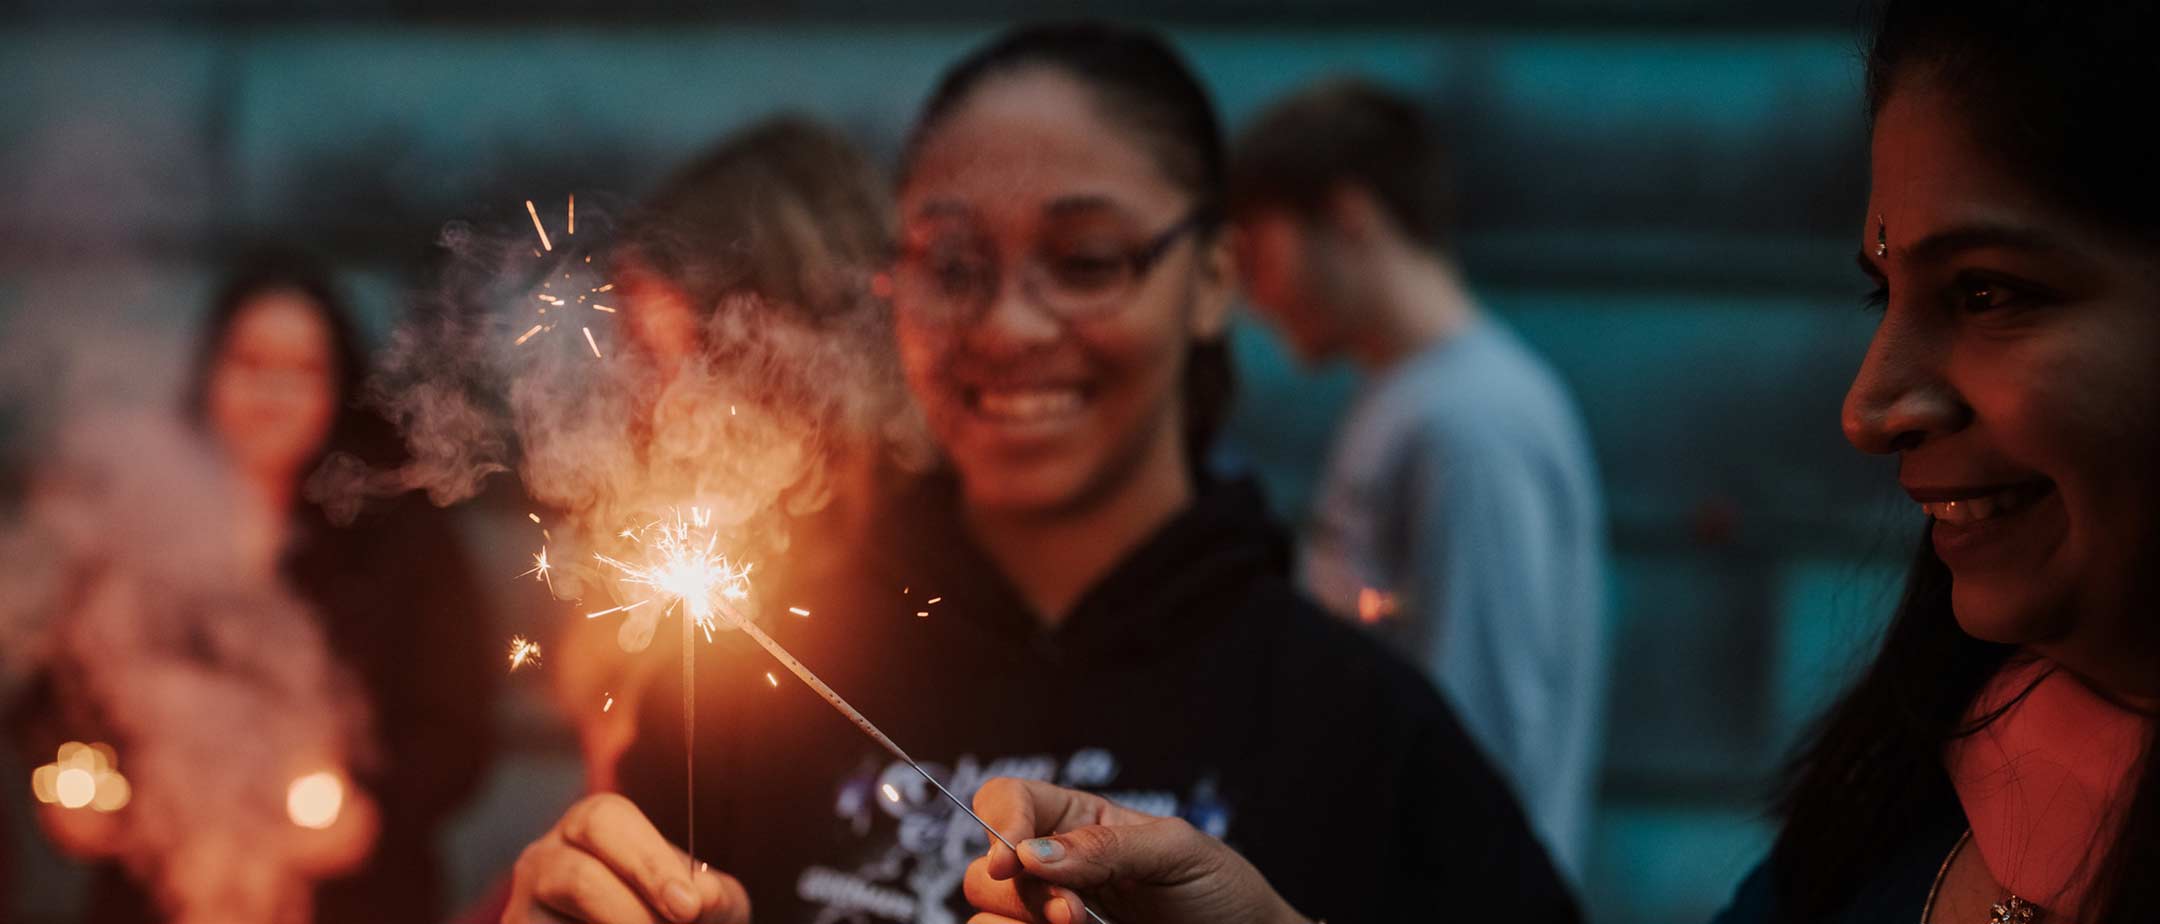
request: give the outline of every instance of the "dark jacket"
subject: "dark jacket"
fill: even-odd
[[[1237,847],[1304,913],[1338,923],[1427,919],[1444,910],[1472,920],[1574,921],[1578,912],[1507,790],[1424,679],[1352,628],[1326,617],[1288,582],[1287,544],[1249,485],[1216,485],[1090,588],[1060,627],[1048,630],[951,520],[950,488],[926,487],[880,520],[885,529],[853,576],[759,589],[770,632],[964,799],[992,775],[1035,777],[1097,792],[1147,812],[1179,815]],[[961,876],[986,845],[985,833],[738,633],[698,647],[696,853],[746,883],[760,923],[966,920]],[[687,838],[679,682],[662,678],[648,694],[639,741],[623,764],[625,789],[678,844]]]

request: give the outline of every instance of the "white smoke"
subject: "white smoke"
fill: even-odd
[[[17,678],[40,675],[50,684],[55,714],[34,717],[56,732],[110,742],[133,792],[131,802],[111,817],[54,808],[56,836],[73,852],[111,857],[127,867],[175,921],[275,922],[305,913],[308,882],[351,860],[372,837],[361,807],[335,836],[298,827],[286,816],[286,788],[301,775],[321,771],[344,773],[368,760],[365,704],[334,663],[315,617],[276,577],[277,538],[267,517],[254,518],[228,467],[195,432],[169,413],[80,408],[57,428],[19,520],[0,534],[0,550],[31,581],[0,601],[0,649]]]
[[[553,250],[540,251],[528,235],[483,235],[461,224],[447,230],[441,242],[451,259],[434,300],[395,332],[371,394],[403,432],[413,459],[396,471],[370,470],[351,459],[334,460],[309,484],[309,496],[336,510],[350,510],[359,498],[423,489],[440,505],[468,499],[495,473],[513,473],[531,497],[550,511],[555,592],[570,599],[613,592],[593,564],[593,553],[626,555],[621,533],[691,507],[704,509],[732,559],[758,561],[788,551],[790,518],[816,511],[832,498],[834,478],[878,458],[917,468],[928,458],[927,441],[900,384],[887,311],[869,293],[869,268],[804,268],[837,276],[808,290],[854,293],[846,310],[812,313],[747,294],[729,295],[702,313],[696,354],[672,363],[658,362],[640,349],[630,331],[635,304],[610,289],[605,249],[579,250],[578,244],[598,243],[599,218],[580,213],[580,238],[556,237]]]

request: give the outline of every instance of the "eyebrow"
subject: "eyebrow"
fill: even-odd
[[[1044,207],[1043,211],[1050,217],[1063,217],[1078,213],[1101,211],[1121,212],[1125,211],[1111,198],[1101,195],[1079,195],[1065,197],[1054,200]]]
[[[951,200],[934,200],[919,207],[916,211],[917,217],[971,217],[974,211],[964,203]]]
[[[1977,224],[1947,228],[1927,236],[1901,249],[1907,260],[1924,263],[1940,263],[1966,251],[1994,247],[2039,251],[2062,251],[2067,249],[2058,239],[2036,229],[2000,224]]]

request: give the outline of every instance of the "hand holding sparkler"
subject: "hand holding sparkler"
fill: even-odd
[[[546,835],[526,848],[515,865],[511,895],[502,920],[505,924],[573,921],[582,924],[648,924],[661,920],[677,924],[749,924],[751,900],[736,879],[700,865],[692,876],[690,857],[670,844],[628,798],[605,792],[577,802]]]
[[[1099,796],[1035,781],[1000,778],[984,783],[975,796],[975,810],[1001,833],[986,855],[970,866],[964,886],[969,902],[985,913],[972,920],[988,924],[1076,924],[1095,914],[1074,890],[1084,889],[1111,903],[1124,923],[1179,922],[1183,924],[1310,924],[1277,894],[1258,870],[1231,848],[1180,819],[1157,817],[1119,806]]]

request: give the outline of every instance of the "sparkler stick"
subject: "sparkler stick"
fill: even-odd
[[[906,764],[979,825],[993,838],[1018,855],[1018,847],[975,813],[971,807],[948,789],[894,741],[768,634],[725,602],[720,601],[718,607],[737,627],[755,641],[792,673],[894,757]],[[1089,906],[1086,911],[1089,918],[1099,924],[1108,923]]]
[[[690,869],[691,881],[695,883],[698,864],[695,851],[695,779],[694,772],[696,684],[694,634],[697,628],[695,620],[687,613],[679,620],[682,628],[682,653],[684,682],[682,696],[686,775],[686,830],[685,847]]]

